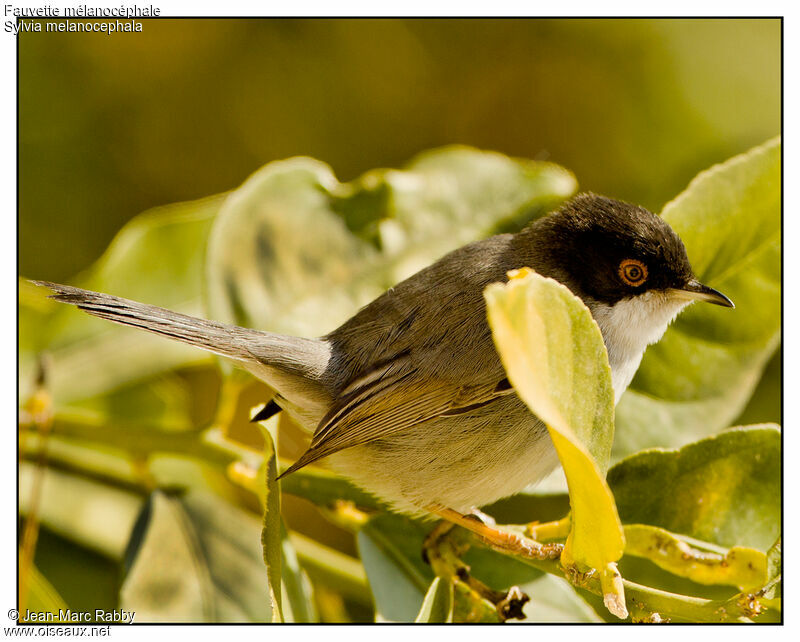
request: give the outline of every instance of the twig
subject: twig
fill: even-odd
[[[28,511],[25,521],[21,542],[19,564],[19,611],[23,613],[27,612],[27,607],[31,569],[34,560],[39,531],[39,511],[46,466],[48,438],[53,422],[52,400],[46,389],[46,370],[44,361],[40,359],[37,380],[37,388],[23,409],[32,427],[42,442],[38,454]]]

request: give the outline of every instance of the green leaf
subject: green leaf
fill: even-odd
[[[422,606],[415,620],[418,623],[449,623],[453,621],[453,582],[452,580],[439,577],[435,577],[430,586],[424,598]]]
[[[682,194],[665,206],[661,216],[681,235],[698,279],[728,295],[737,304],[735,311],[701,303],[693,305],[679,316],[660,342],[649,348],[634,380],[617,407],[617,431],[615,458],[652,446],[677,446],[724,429],[743,411],[780,339],[781,317],[781,139],[776,139],[699,174]]]
[[[780,429],[773,424],[732,429],[675,450],[649,450],[631,456],[618,463],[609,471],[608,478],[623,523],[647,524],[725,547],[748,546],[765,552],[779,535],[781,527],[781,451]]]
[[[266,566],[272,622],[283,622],[282,608],[281,573],[282,549],[282,524],[280,512],[280,487],[277,478],[277,458],[276,451],[272,437],[268,430],[262,429],[262,435],[265,441],[265,479],[266,493],[261,535],[261,543],[263,550],[263,560]]]
[[[627,615],[619,577],[614,564],[623,554],[624,540],[614,501],[603,475],[609,457],[613,435],[613,394],[607,355],[600,331],[587,307],[562,284],[527,270],[523,276],[516,275],[506,284],[493,284],[486,289],[488,316],[496,346],[510,380],[521,399],[547,426],[568,481],[572,511],[572,526],[562,559],[577,561],[599,571],[607,604],[612,612],[622,617]]]
[[[760,423],[780,423],[782,416],[783,379],[782,350],[780,344],[766,366],[755,390],[742,414],[736,418],[732,425],[748,425]]]
[[[298,555],[283,521],[280,511],[283,481],[277,481],[277,439],[279,422],[281,415],[277,415],[258,424],[265,446],[265,456],[258,474],[258,496],[263,512],[261,541],[270,589],[270,597],[274,621],[299,622],[316,622],[317,618],[310,582],[299,560]]]
[[[412,161],[405,170],[375,170],[348,184],[339,183],[327,165],[305,157],[272,163],[257,172],[225,202],[210,234],[207,270],[211,316],[221,320],[287,334],[316,336],[332,330],[380,293],[453,249],[494,232],[498,225],[518,225],[542,214],[575,191],[575,181],[570,173],[551,163],[512,160],[501,155],[464,148],[447,148],[429,152]]]
[[[374,247],[352,235],[342,220],[331,212],[329,191],[338,185],[329,168],[321,162],[305,158],[297,158],[268,165],[256,173],[228,199],[220,211],[209,238],[207,272],[210,314],[213,318],[246,326],[289,334],[312,336],[324,333],[348,318],[353,311],[381,292],[364,268],[374,263],[377,253]]]
[[[402,622],[413,622],[418,615],[428,587],[433,578],[433,573],[423,561],[421,556],[424,533],[412,521],[397,515],[386,514],[373,518],[358,532],[357,539],[359,554],[365,569],[375,604],[376,618],[383,621]]]
[[[141,517],[128,552],[129,570],[120,591],[120,606],[136,612],[138,621],[161,622],[266,622],[272,618],[267,598],[268,590],[259,542],[260,521],[251,514],[207,494],[191,493],[182,497],[173,497],[158,491],[152,494],[149,504]]]

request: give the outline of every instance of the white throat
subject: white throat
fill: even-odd
[[[609,357],[616,404],[630,383],[640,363],[647,346],[658,341],[663,335],[669,324],[683,308],[688,305],[689,301],[676,299],[663,292],[651,291],[639,295],[627,298],[611,305],[595,301],[589,302],[589,307],[602,333]]]

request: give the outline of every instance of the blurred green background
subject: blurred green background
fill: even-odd
[[[780,20],[454,19],[427,20],[367,19],[224,20],[144,20],[141,34],[23,34],[19,36],[20,272],[27,277],[66,281],[96,259],[123,223],[149,207],[205,196],[234,188],[259,167],[272,160],[301,154],[323,159],[344,182],[373,167],[398,166],[419,151],[449,143],[464,143],[521,157],[552,160],[574,171],[582,188],[637,202],[657,211],[700,170],[776,135],[780,129]]]

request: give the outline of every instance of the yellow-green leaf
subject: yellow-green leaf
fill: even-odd
[[[264,561],[266,565],[270,600],[272,611],[272,622],[283,622],[281,595],[281,545],[280,492],[277,476],[277,454],[271,434],[267,429],[262,429],[262,435],[265,441],[265,458],[266,468],[265,472],[266,498],[261,538]]]
[[[614,564],[623,554],[624,538],[613,497],[604,479],[613,437],[613,394],[607,355],[600,331],[587,308],[563,285],[526,270],[506,284],[494,284],[485,291],[489,321],[497,349],[512,384],[520,397],[547,426],[568,481],[572,514],[572,527],[566,544],[564,561],[572,560],[600,570],[607,606],[623,618],[626,614],[619,575]]]

